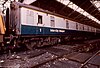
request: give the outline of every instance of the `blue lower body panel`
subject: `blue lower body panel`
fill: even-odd
[[[82,31],[70,30],[57,28],[43,27],[35,26],[21,25],[21,34],[24,35],[75,35],[84,34],[88,34],[88,32]],[[89,34],[91,33],[90,31]]]

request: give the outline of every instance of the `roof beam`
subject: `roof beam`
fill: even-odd
[[[90,14],[99,20],[100,20],[100,13],[98,9],[89,1],[91,0],[69,0],[74,3],[78,6],[83,9]],[[85,3],[84,4],[84,2],[85,2]],[[82,4],[82,5],[81,6],[81,4]],[[91,13],[91,11],[92,11],[92,12]],[[96,14],[97,13],[99,14]]]

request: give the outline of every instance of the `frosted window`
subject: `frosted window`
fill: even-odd
[[[55,19],[52,15],[50,18],[51,27],[55,27]]]
[[[34,22],[34,12],[32,11],[27,10],[27,19],[26,17],[27,21],[28,24],[33,24]]]

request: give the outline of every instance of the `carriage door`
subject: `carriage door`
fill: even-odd
[[[38,25],[37,30],[37,34],[43,34],[43,16],[42,15],[38,15]]]

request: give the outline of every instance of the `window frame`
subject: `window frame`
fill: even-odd
[[[76,28],[78,31],[78,23],[76,23]]]
[[[66,21],[66,28],[70,29],[69,28],[69,23],[67,19]]]
[[[43,16],[42,15],[38,15],[38,24],[43,24]],[[41,21],[40,22],[40,20],[41,20]]]

